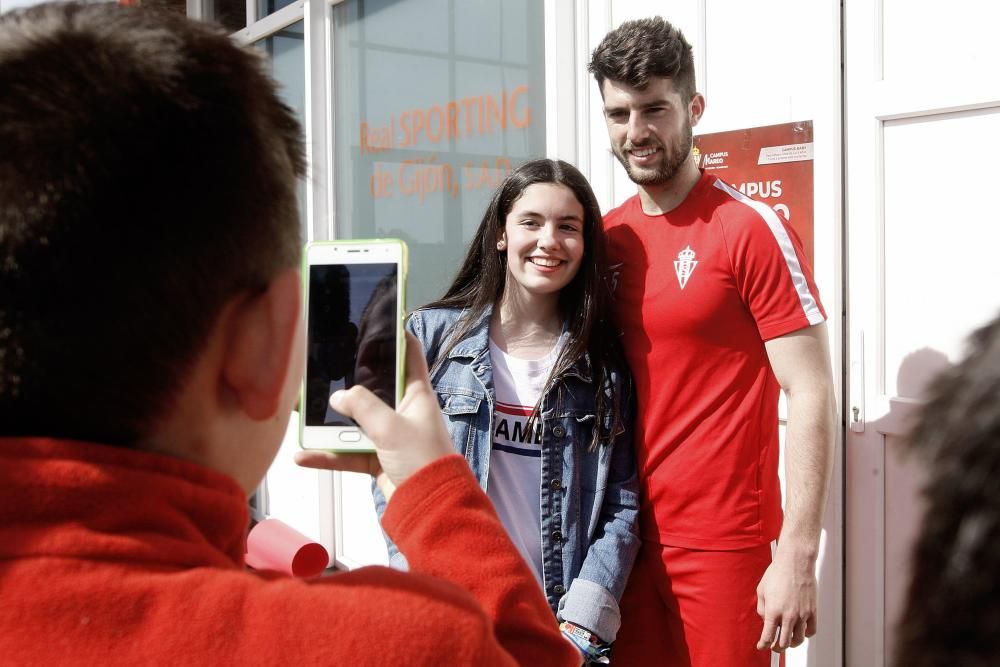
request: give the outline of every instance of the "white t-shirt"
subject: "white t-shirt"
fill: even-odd
[[[560,352],[563,342],[562,337],[545,357],[537,360],[525,360],[510,356],[501,350],[490,339],[490,350],[496,399],[493,429],[493,435],[487,491],[512,541],[531,567],[538,581],[542,585],[542,565],[540,499],[542,424],[540,417],[534,420],[531,434],[527,433],[526,425]]]

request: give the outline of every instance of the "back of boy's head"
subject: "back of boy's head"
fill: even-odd
[[[911,574],[906,602],[900,616],[894,665],[901,667],[932,667],[940,665],[984,666],[1000,664],[1000,607],[996,592],[1000,582],[1000,456],[1000,316],[971,336],[968,354],[959,364],[940,374],[931,387],[928,400],[910,435],[911,444],[927,464],[928,480],[923,489],[924,516],[910,562]]]
[[[301,251],[295,188],[305,169],[300,127],[289,109],[279,101],[262,57],[237,45],[216,28],[171,15],[106,3],[87,5],[44,5],[0,16],[0,435],[30,435],[80,439],[132,446],[164,416],[223,306],[239,294],[263,289],[279,270],[297,265]]]

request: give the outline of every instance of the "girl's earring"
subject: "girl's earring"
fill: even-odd
[[[502,251],[505,250],[506,246],[506,242],[502,240],[497,242],[496,246],[498,251]]]

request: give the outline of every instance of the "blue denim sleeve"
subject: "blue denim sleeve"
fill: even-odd
[[[632,421],[634,413],[634,398],[630,382],[618,376],[615,383],[623,408],[623,431],[615,436],[612,447],[610,468],[599,523],[578,576],[560,601],[558,614],[560,618],[586,628],[608,643],[615,640],[621,621],[618,605],[640,546],[637,524],[638,514],[638,479],[634,450]]]
[[[408,571],[408,564],[405,557],[399,550],[387,534],[383,530],[383,537],[386,543],[389,557],[389,566],[397,570]],[[407,330],[420,340],[421,344],[427,346],[423,338],[423,330],[421,318],[419,312],[415,312],[408,317],[405,324]],[[376,514],[380,522],[386,508],[387,500],[373,479],[372,490]]]
[[[389,559],[389,567],[403,571],[408,571],[409,569],[405,556],[401,553],[388,535],[383,531],[383,537],[386,543]],[[374,500],[375,510],[380,522],[386,508],[387,500],[373,479],[372,484],[372,493]]]

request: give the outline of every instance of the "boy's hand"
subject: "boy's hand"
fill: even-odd
[[[305,467],[366,473],[375,477],[380,488],[388,500],[395,488],[422,467],[454,451],[434,392],[429,383],[428,372],[422,349],[416,338],[407,332],[406,351],[406,390],[396,412],[367,389],[359,385],[334,393],[330,400],[331,407],[356,421],[375,446],[376,454],[340,454],[318,451],[300,451],[295,454],[295,462]]]

